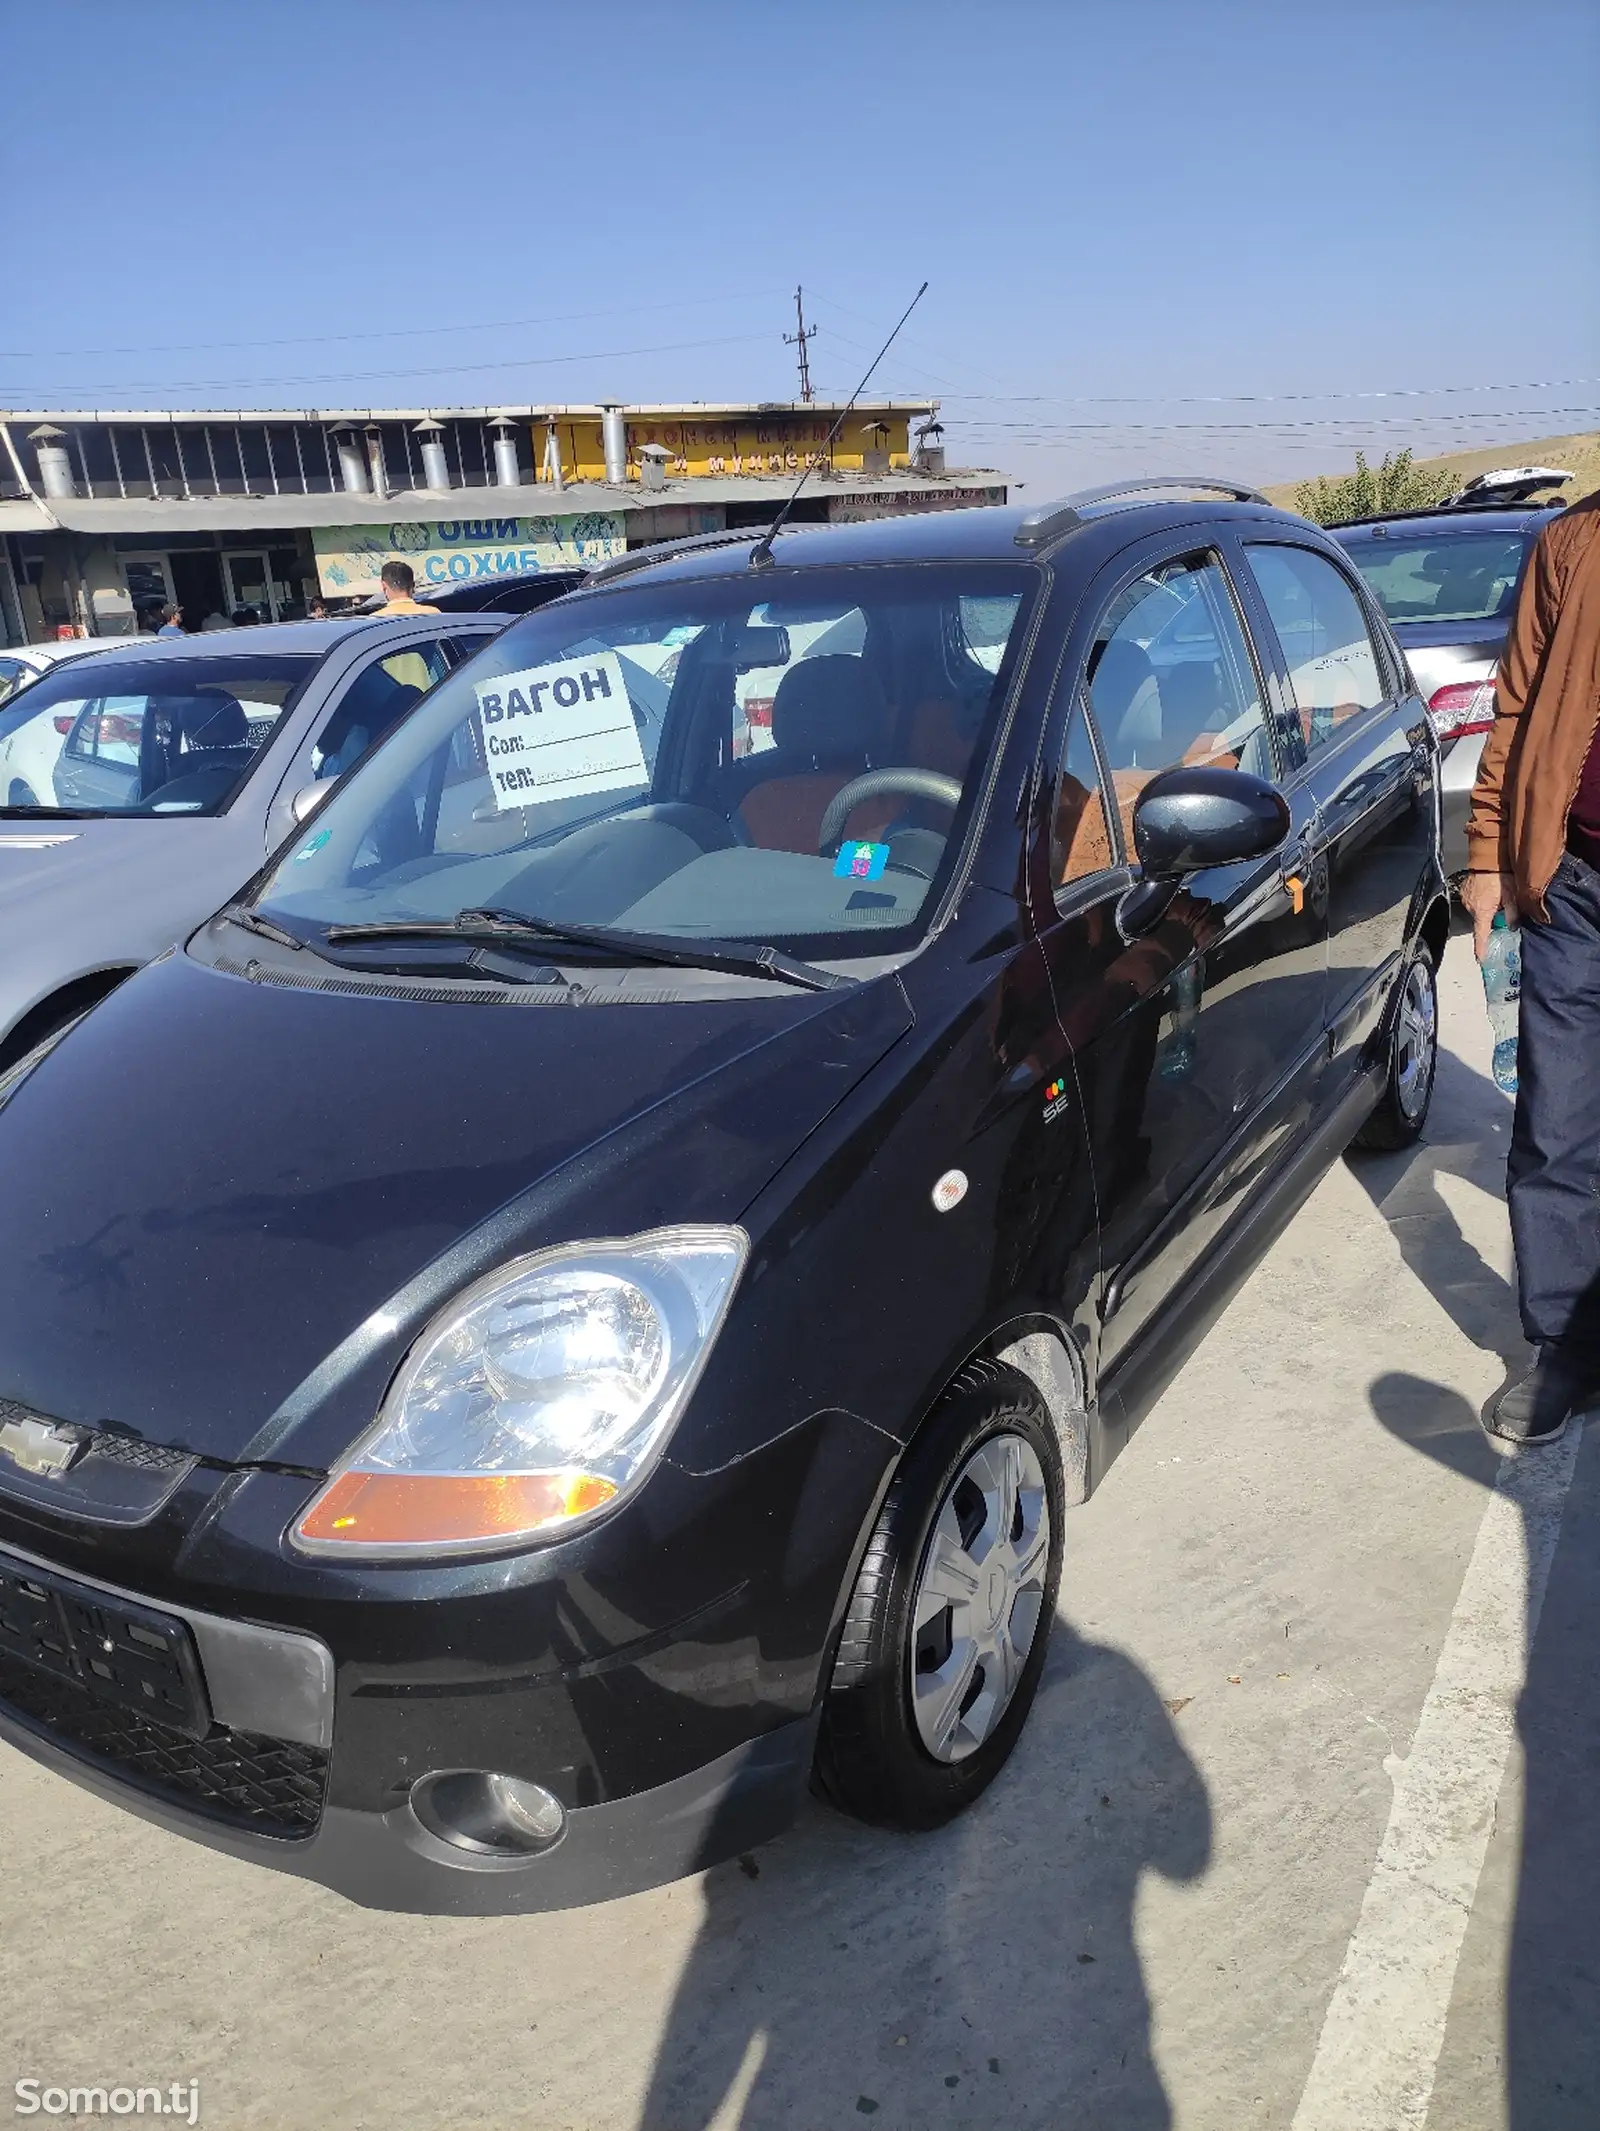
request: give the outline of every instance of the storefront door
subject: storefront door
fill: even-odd
[[[163,553],[125,554],[121,559],[124,579],[135,617],[135,628],[152,632],[160,625],[160,610],[175,601],[167,555]]]
[[[267,558],[264,553],[230,552],[224,555],[230,614],[242,608],[253,610],[261,621],[277,620],[278,616]]]

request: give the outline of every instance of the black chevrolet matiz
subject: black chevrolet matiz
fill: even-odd
[[[0,1736],[44,1764],[171,1829],[384,1908],[499,1913],[598,1900],[703,1867],[782,1830],[808,1787],[868,1822],[926,1829],[973,1801],[1013,1753],[1044,1663],[1068,1521],[1265,1240],[1351,1138],[1398,1147],[1422,1128],[1435,1068],[1435,967],[1446,933],[1434,736],[1381,616],[1335,544],[1245,488],[1174,481],[1012,508],[735,536],[621,562],[495,639],[347,776],[236,902],[0,1081]]]

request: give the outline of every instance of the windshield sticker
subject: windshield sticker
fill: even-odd
[[[840,849],[833,868],[835,876],[842,879],[876,880],[882,877],[888,864],[890,849],[888,845],[870,842],[846,842]]]
[[[606,649],[506,675],[477,685],[485,759],[497,805],[504,809],[646,785],[650,779],[621,666],[616,654]]]
[[[309,839],[294,856],[293,863],[301,863],[310,859],[330,841],[332,833],[330,829],[324,828]]]

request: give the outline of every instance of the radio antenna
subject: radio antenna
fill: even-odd
[[[819,454],[809,456],[798,481],[771,524],[752,549],[747,566],[752,569],[768,567],[773,563],[772,544],[788,520],[803,488],[813,469],[813,457],[824,457],[830,452],[847,418],[881,362],[929,285],[926,278],[909,303],[836,419]]]

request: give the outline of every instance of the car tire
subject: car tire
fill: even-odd
[[[1380,1101],[1356,1135],[1355,1146],[1380,1151],[1397,1151],[1414,1144],[1426,1124],[1436,1073],[1438,1041],[1438,1003],[1434,960],[1427,949],[1420,946],[1404,967],[1389,1041],[1386,1080]]]
[[[31,787],[22,778],[13,781],[9,791],[7,803],[12,806],[36,806],[39,802]]]
[[[1059,1444],[1042,1399],[1028,1379],[1001,1364],[982,1360],[963,1369],[906,1452],[881,1511],[852,1591],[823,1704],[815,1785],[828,1802],[855,1818],[894,1829],[925,1830],[944,1824],[976,1799],[1006,1763],[1024,1726],[1042,1671],[1061,1571],[1065,1500]]]

